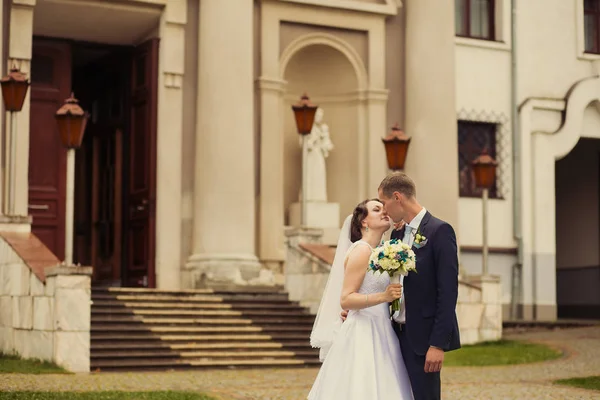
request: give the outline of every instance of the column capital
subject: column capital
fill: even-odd
[[[371,101],[384,102],[384,103],[388,101],[389,93],[389,89],[373,88],[369,88],[359,92],[360,99]]]
[[[285,93],[287,85],[287,81],[276,78],[261,76],[256,81],[258,86],[261,91],[273,91],[279,93]]]

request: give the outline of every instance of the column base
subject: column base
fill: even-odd
[[[208,254],[197,254],[190,257],[184,268],[188,270],[191,281],[182,286],[196,288],[230,286],[267,285],[271,283],[271,279],[263,270],[261,264],[256,256],[252,255]]]

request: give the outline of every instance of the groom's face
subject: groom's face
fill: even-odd
[[[403,195],[397,192],[394,192],[391,197],[386,196],[381,189],[378,192],[378,197],[384,206],[384,209],[390,218],[396,223],[401,221],[404,217],[405,211],[403,205]]]

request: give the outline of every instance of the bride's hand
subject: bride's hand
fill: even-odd
[[[400,284],[389,284],[384,293],[384,298],[386,302],[391,302],[402,297],[402,285]]]

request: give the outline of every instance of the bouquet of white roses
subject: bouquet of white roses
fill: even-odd
[[[411,271],[416,271],[416,256],[410,246],[396,239],[391,239],[374,249],[370,257],[369,268],[375,272],[383,273],[387,272],[391,279],[391,283],[400,283],[400,275],[405,276]],[[399,311],[400,307],[400,302],[398,298],[392,302],[392,311]]]

